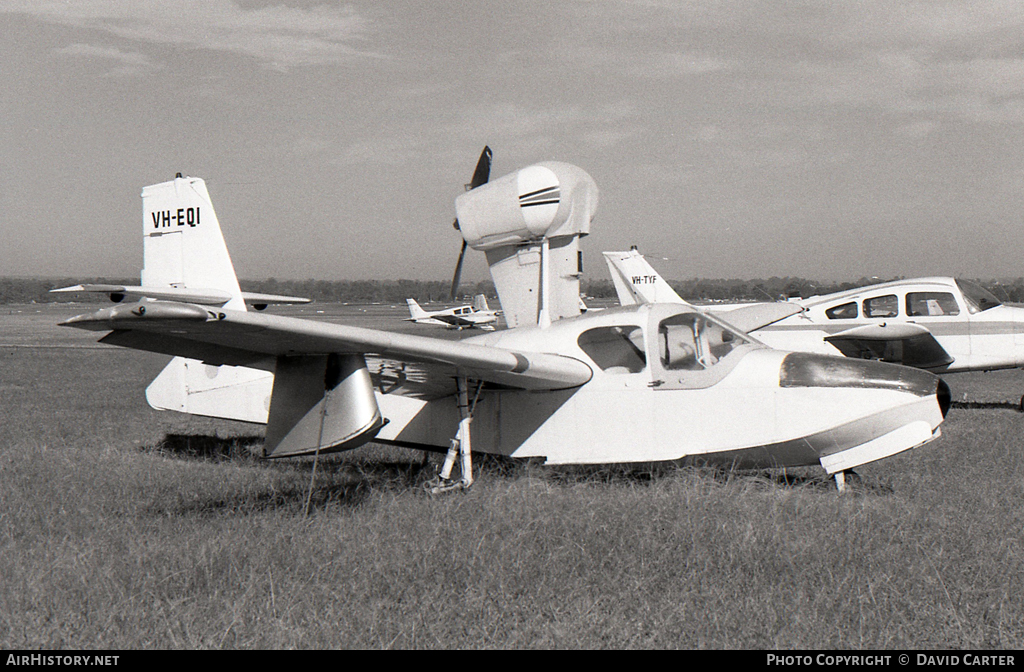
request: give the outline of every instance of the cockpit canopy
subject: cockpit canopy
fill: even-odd
[[[653,376],[668,374],[671,381],[682,382],[684,387],[704,387],[721,378],[733,366],[722,362],[741,346],[759,347],[758,343],[747,335],[715,317],[686,306],[659,303],[643,309],[618,312],[604,325],[591,327],[578,336],[577,345],[605,374],[623,374],[640,373],[650,369]],[[648,320],[637,319],[645,314]]]

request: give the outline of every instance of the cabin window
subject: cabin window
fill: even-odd
[[[864,300],[863,305],[863,312],[865,317],[874,318],[881,318],[896,317],[898,314],[898,300],[896,295],[884,295],[886,296],[875,297]]]
[[[578,345],[594,362],[603,372],[613,374],[636,373],[643,371],[646,365],[643,331],[640,326],[632,325],[600,327],[583,332],[578,339]]]
[[[856,302],[851,302],[830,308],[825,311],[826,316],[830,319],[855,319],[858,315],[858,311]]]
[[[906,299],[906,311],[908,316],[933,316],[958,315],[960,311],[959,307],[953,295],[946,292],[908,292]]]

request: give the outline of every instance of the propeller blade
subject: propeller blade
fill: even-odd
[[[485,146],[481,154],[475,169],[470,183],[465,186],[468,191],[476,188],[488,182],[492,159],[492,151],[489,146]],[[456,299],[461,277],[465,255],[468,245],[464,237],[453,278],[450,297],[452,301]],[[456,230],[460,229],[457,217],[453,222],[453,226]]]
[[[469,190],[474,189],[488,182],[491,167],[492,151],[489,146],[485,146],[481,154],[476,167],[470,184],[467,186]]]
[[[462,272],[464,259],[468,244],[464,239],[463,242],[454,274],[452,283],[450,299],[453,301],[456,299],[459,285],[461,280],[461,276]]]

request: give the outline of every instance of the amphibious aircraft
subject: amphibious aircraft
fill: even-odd
[[[801,309],[793,315],[751,331],[756,338],[773,347],[897,363],[939,373],[1012,368],[1024,366],[1024,308],[1004,305],[991,293],[971,281],[946,277],[929,277],[888,282],[825,295],[761,305],[789,305]],[[604,252],[621,304],[667,302],[686,304],[636,249],[625,252]],[[728,320],[733,313],[726,307],[713,308]],[[741,305],[734,310],[751,310],[753,306]]]
[[[421,324],[438,325],[456,329],[475,328],[491,331],[495,328],[494,324],[497,320],[498,312],[490,309],[485,295],[479,294],[474,297],[473,305],[464,305],[437,311],[426,311],[412,298],[406,299],[411,316],[405,320]]]
[[[927,443],[936,437],[949,404],[948,387],[931,373],[889,364],[770,349],[716,316],[682,304],[635,305],[579,315],[580,238],[588,235],[599,197],[594,180],[579,167],[557,161],[534,164],[491,182],[489,148],[481,158],[470,189],[456,199],[457,226],[464,244],[485,253],[508,329],[454,341],[247,311],[233,282],[216,287],[233,295],[224,305],[146,297],[68,319],[63,326],[106,332],[101,342],[176,356],[147,389],[147,400],[156,408],[267,424],[264,457],[273,458],[347,450],[371,441],[447,453],[432,491],[466,488],[473,484],[472,451],[545,460],[547,464],[635,463],[696,460],[748,467],[821,465],[842,490],[845,470]],[[196,207],[196,227],[178,225],[164,234],[178,237],[180,254],[167,255],[168,247],[146,246],[143,278],[150,278],[150,265],[173,267],[189,263],[202,231],[219,246],[223,275],[233,272],[204,182],[187,176],[143,189],[143,220],[146,233],[155,227],[151,212]],[[213,279],[200,268],[188,267],[183,286],[209,286]],[[458,460],[462,478],[451,478]]]

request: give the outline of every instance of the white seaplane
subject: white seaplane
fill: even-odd
[[[785,349],[891,362],[940,373],[995,370],[1024,366],[1024,308],[1003,305],[993,294],[972,282],[949,277],[928,277],[888,282],[829,294],[771,304],[740,304],[735,307],[718,306],[707,308],[731,321],[735,311],[758,311],[760,306],[794,306],[799,312],[748,331],[768,345]],[[621,304],[666,303],[687,304],[634,248],[625,252],[604,252]]]
[[[154,408],[267,424],[264,455],[273,458],[347,450],[371,441],[447,453],[433,491],[466,488],[473,483],[471,452],[544,459],[547,464],[605,464],[695,460],[747,467],[822,466],[842,490],[845,471],[936,439],[949,403],[948,387],[931,373],[890,364],[776,350],[759,343],[719,318],[682,303],[635,305],[579,315],[579,239],[588,234],[599,196],[593,179],[579,167],[557,162],[535,164],[488,183],[491,150],[484,150],[470,189],[456,199],[457,226],[466,245],[485,252],[508,329],[454,341],[246,311],[204,181],[182,177],[143,189],[144,261],[142,299],[70,318],[64,326],[106,332],[101,342],[176,356],[147,388],[147,399]],[[215,289],[231,296],[222,303],[156,295],[167,288]],[[185,213],[194,208],[196,226],[177,220],[168,228],[161,213]],[[458,461],[462,478],[452,478]]]
[[[407,303],[410,313],[410,317],[404,319],[420,324],[443,326],[454,329],[478,328],[482,330],[493,331],[500,311],[490,310],[485,294],[477,294],[474,298],[473,304],[454,307],[436,311],[425,311],[414,298],[408,298]]]

